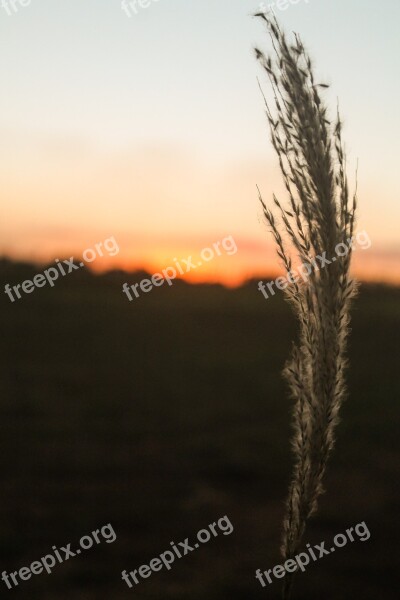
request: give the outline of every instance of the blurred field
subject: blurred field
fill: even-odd
[[[178,282],[171,288],[161,288],[130,303],[121,292],[122,283],[133,279],[116,273],[96,278],[81,271],[57,282],[55,289],[40,289],[12,304],[3,292],[5,283],[17,284],[38,270],[2,262],[0,271],[1,295],[1,493],[0,510],[1,570],[14,571],[50,552],[52,545],[63,546],[110,522],[119,536],[113,544],[104,543],[54,569],[52,575],[38,575],[9,592],[2,581],[3,597],[51,600],[120,600],[131,598],[175,600],[254,600],[279,597],[279,582],[263,590],[254,577],[256,568],[269,569],[279,562],[280,527],[291,466],[289,417],[290,405],[280,373],[297,330],[289,308],[280,296],[266,301],[253,285],[230,291],[218,286],[189,286]],[[365,519],[371,533],[370,541],[357,541],[312,565],[297,579],[294,600],[398,599],[399,477],[399,448],[400,394],[399,361],[400,289],[364,285],[353,309],[349,377],[350,397],[343,409],[337,445],[326,479],[327,492],[306,537],[310,543],[320,543]],[[161,570],[130,591],[120,578],[122,569],[133,570],[168,549],[170,540],[182,541],[226,514],[236,528],[230,536],[220,536],[174,564],[171,572]]]

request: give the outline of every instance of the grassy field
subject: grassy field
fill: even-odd
[[[96,277],[79,272],[57,283],[55,289],[39,289],[13,304],[1,293],[1,495],[0,508],[1,570],[16,571],[50,552],[52,546],[76,545],[80,537],[110,522],[118,536],[113,544],[103,543],[57,567],[51,575],[36,575],[9,592],[9,597],[50,600],[120,600],[131,598],[175,600],[254,600],[279,597],[279,582],[263,589],[254,577],[256,569],[267,570],[279,562],[280,529],[290,469],[290,403],[280,374],[297,327],[281,295],[266,301],[253,284],[232,291],[216,286],[188,286],[178,282],[171,288],[160,288],[130,304],[121,291],[122,281],[130,280],[120,274]],[[364,285],[354,306],[350,350],[349,399],[343,408],[336,449],[326,479],[326,492],[306,537],[309,543],[327,542],[350,526],[365,520],[372,535],[368,542],[357,541],[311,565],[297,580],[294,600],[397,599],[398,546],[400,381],[398,376],[399,360],[400,289]],[[121,570],[135,570],[169,548],[170,541],[182,541],[226,514],[234,526],[232,535],[218,537],[175,563],[171,571],[161,570],[130,590],[121,579]],[[18,283],[30,276],[31,267],[1,264],[0,285]]]

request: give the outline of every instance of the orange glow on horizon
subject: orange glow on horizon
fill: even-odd
[[[134,245],[122,237],[117,237],[120,252],[112,256],[105,252],[103,257],[98,257],[86,266],[96,273],[115,270],[121,270],[131,273],[135,271],[144,271],[151,276],[166,269],[174,269],[178,278],[194,284],[199,283],[218,283],[230,287],[237,287],[252,278],[268,282],[284,274],[279,265],[272,242],[249,241],[245,238],[234,237],[237,251],[229,254],[221,248],[219,256],[216,252],[210,261],[200,261],[202,248],[212,248],[213,244],[208,240],[197,240],[191,246],[187,240],[175,243],[171,240],[164,240],[158,247],[152,246],[152,240],[137,239]],[[354,252],[352,273],[357,280],[369,282],[379,282],[396,285],[400,285],[400,274],[398,252],[377,250],[373,247],[365,251]],[[74,256],[77,261],[81,260],[84,246],[76,241],[59,245],[59,252],[49,251],[55,243],[43,241],[42,250],[36,249],[34,254],[26,249],[18,252],[3,252],[3,254],[17,260],[30,261],[40,265],[53,263],[56,258],[61,259]],[[103,238],[85,235],[87,247],[92,248],[96,245],[90,240]]]
[[[221,284],[230,288],[238,287],[249,280],[263,280],[265,283],[285,274],[278,269],[277,260],[259,261],[263,263],[254,268],[243,262],[236,265],[230,264],[229,258],[219,257],[220,263],[216,265],[214,261],[183,274],[179,273],[177,266],[172,260],[168,261],[151,259],[140,261],[120,257],[115,260],[108,258],[99,259],[88,267],[96,273],[102,273],[114,270],[121,270],[131,273],[138,271],[146,272],[151,276],[155,274],[161,274],[163,270],[173,268],[177,271],[177,278],[192,284]],[[352,276],[360,281],[370,283],[384,283],[392,285],[400,285],[400,273],[389,265],[382,264],[380,260],[372,260],[371,264],[354,261]],[[178,261],[182,265],[182,260]]]

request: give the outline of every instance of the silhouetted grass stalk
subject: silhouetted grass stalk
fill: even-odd
[[[350,199],[346,169],[346,161],[342,140],[342,125],[338,114],[336,122],[331,123],[319,91],[327,85],[315,83],[311,61],[298,34],[290,44],[273,16],[258,14],[268,27],[274,50],[273,58],[256,49],[256,56],[269,78],[274,94],[274,112],[265,100],[273,147],[277,154],[290,205],[285,209],[274,195],[273,199],[281,220],[280,225],[259,194],[265,217],[277,245],[277,252],[288,274],[293,264],[281,231],[285,231],[301,262],[312,262],[310,257],[324,254],[330,257],[335,256],[335,247],[340,243],[348,243],[353,234],[356,204],[356,191]],[[289,489],[281,552],[285,560],[293,558],[299,550],[307,521],[316,510],[318,498],[323,491],[322,482],[329,455],[333,447],[339,410],[346,392],[344,379],[346,340],[348,331],[350,299],[355,295],[356,286],[349,276],[351,246],[348,254],[321,270],[314,268],[307,282],[295,282],[286,288],[285,292],[299,320],[299,341],[293,346],[292,355],[285,368],[284,374],[295,402],[293,418],[294,433],[292,442],[295,460],[294,472]],[[286,600],[291,597],[292,575],[286,574],[282,596]]]

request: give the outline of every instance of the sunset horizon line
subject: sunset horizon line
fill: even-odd
[[[212,272],[177,274],[174,280],[190,285],[218,285],[233,289],[244,287],[250,283],[260,281],[273,281],[285,274],[278,269],[266,268],[265,270],[244,272],[238,269],[236,273],[232,270],[223,274]],[[94,277],[98,277],[116,274],[123,274],[128,277],[133,277],[132,284],[138,276],[151,278],[155,275],[162,274],[165,269],[165,265],[151,265],[145,262],[128,265],[126,260],[116,261],[112,266],[110,262],[98,260],[96,264],[85,264],[85,270]],[[63,258],[51,258],[47,260],[37,260],[27,257],[14,257],[8,254],[1,254],[0,259],[0,273],[6,264],[12,267],[24,267],[32,269],[42,270],[53,266],[55,262],[60,262]],[[400,287],[400,277],[386,277],[375,270],[367,274],[365,269],[353,269],[353,277],[362,284],[375,284],[393,287]],[[64,259],[69,258],[66,253]]]

